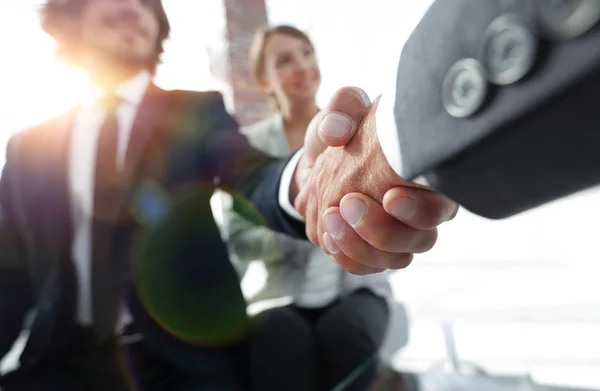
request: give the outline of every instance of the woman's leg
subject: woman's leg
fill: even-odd
[[[322,389],[327,391],[336,390],[346,390],[367,391],[376,373],[378,363],[377,354],[387,329],[389,314],[388,305],[384,299],[367,290],[360,290],[353,293],[334,304],[320,317],[315,326],[314,330]]]
[[[279,307],[265,312],[259,315],[256,320],[256,326],[250,341],[250,365],[252,389],[258,391],[284,390],[289,391],[318,391],[316,354],[313,335],[310,324],[292,307]]]

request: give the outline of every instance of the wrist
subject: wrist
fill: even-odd
[[[377,200],[381,200],[386,191],[393,187],[406,185],[406,181],[402,179],[389,163],[386,157],[379,139],[376,123],[376,113],[378,109],[379,100],[376,99],[365,115],[362,122],[353,139],[345,149],[354,157],[354,164],[362,169],[357,175],[361,176],[361,179],[356,179],[357,190]]]
[[[292,205],[294,204],[295,200],[303,186],[305,181],[304,182],[303,173],[305,172],[306,162],[303,155],[299,160],[295,168],[290,186],[289,198]]]

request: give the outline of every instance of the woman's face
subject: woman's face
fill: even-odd
[[[269,39],[264,50],[265,71],[263,78],[259,81],[265,92],[276,97],[278,101],[291,103],[309,100],[314,100],[320,84],[320,72],[313,49],[309,43],[302,39],[285,34],[273,34]]]

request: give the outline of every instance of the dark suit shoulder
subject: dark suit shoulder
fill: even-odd
[[[176,121],[187,118],[189,123],[194,123],[204,128],[211,127],[212,122],[216,119],[229,115],[225,106],[223,95],[217,91],[201,91],[179,90],[164,91],[170,104],[170,111],[169,115]]]
[[[179,101],[183,101],[192,103],[210,105],[222,105],[224,108],[224,101],[223,94],[218,91],[198,91],[184,90],[178,89],[180,90],[172,90],[167,92],[172,98]]]
[[[33,154],[43,154],[45,150],[56,144],[55,141],[64,135],[62,130],[65,130],[67,125],[74,115],[74,110],[48,119],[24,129],[18,131],[12,134],[6,147],[7,159],[12,155],[19,153],[26,152]]]

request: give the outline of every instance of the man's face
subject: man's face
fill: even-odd
[[[159,24],[156,16],[154,2],[160,0],[87,0],[81,15],[81,40],[83,53],[90,54],[94,57],[105,58],[109,60],[129,66],[146,64],[155,56],[159,32]]]

